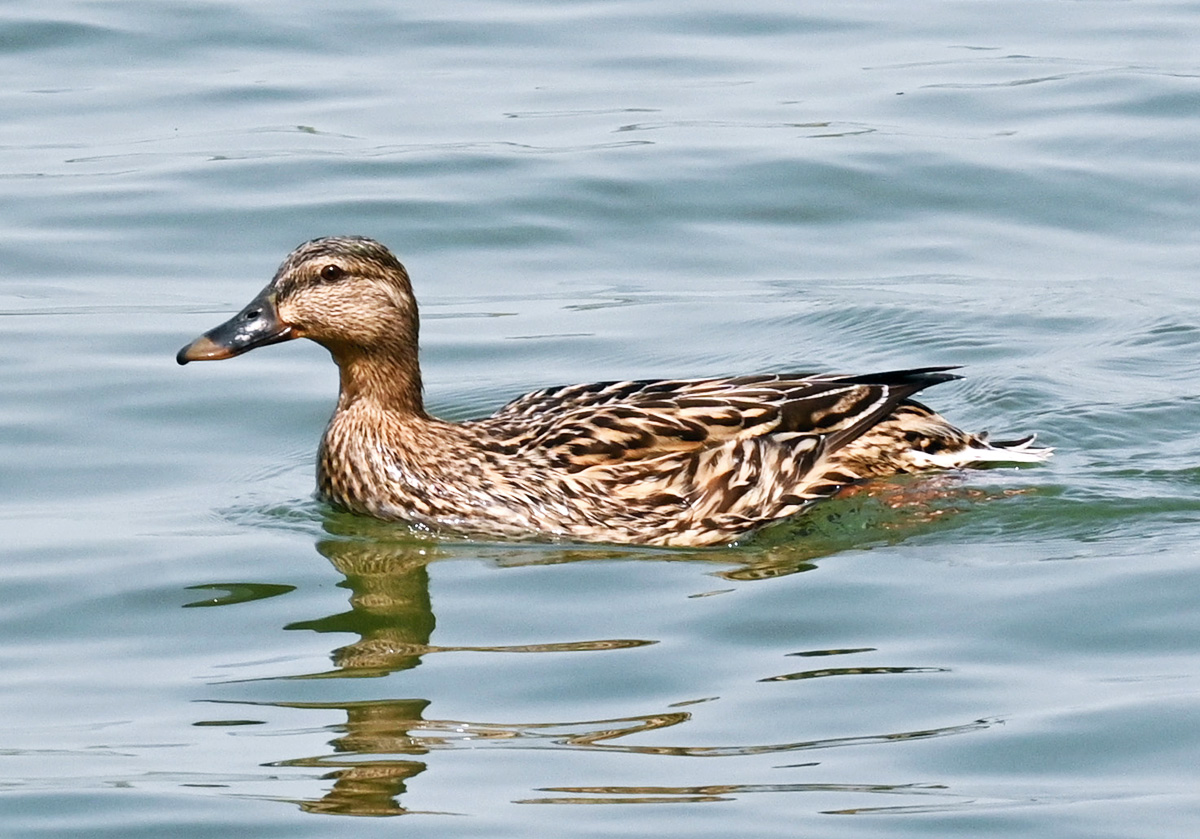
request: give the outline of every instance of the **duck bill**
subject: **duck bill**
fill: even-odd
[[[276,308],[274,291],[269,285],[239,313],[227,321],[208,331],[181,349],[176,358],[180,366],[192,361],[227,359],[244,353],[255,348],[293,339],[300,336],[293,326],[282,321]]]

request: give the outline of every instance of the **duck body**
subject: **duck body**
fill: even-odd
[[[604,382],[551,388],[524,395],[485,418],[456,424],[430,416],[424,409],[417,355],[418,314],[406,270],[382,244],[360,237],[331,237],[302,244],[284,261],[272,282],[240,313],[180,350],[178,362],[226,358],[266,344],[307,336],[329,348],[342,373],[339,400],[318,452],[317,490],[330,504],[356,513],[470,535],[674,546],[703,546],[733,542],[769,523],[793,516],[845,486],[872,477],[990,463],[1033,463],[1050,455],[1027,438],[1001,443],[963,432],[910,396],[927,387],[957,378],[948,368],[927,368],[867,375],[779,374],[713,379]]]

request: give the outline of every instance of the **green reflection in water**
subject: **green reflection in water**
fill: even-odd
[[[284,759],[271,766],[322,769],[321,779],[333,783],[326,793],[315,799],[287,799],[308,812],[321,814],[391,816],[410,812],[401,802],[409,780],[431,767],[421,756],[440,750],[494,748],[567,750],[691,758],[738,757],[893,743],[974,733],[992,726],[996,720],[982,719],[947,726],[796,741],[749,744],[649,745],[637,742],[638,735],[678,728],[693,719],[689,711],[676,709],[625,717],[574,721],[509,722],[426,718],[430,701],[421,697],[339,702],[238,702],[230,704],[338,712],[344,721],[324,727],[331,735],[329,753]],[[343,533],[317,540],[316,549],[344,575],[351,609],[337,615],[289,624],[287,629],[358,634],[359,640],[332,651],[334,671],[290,678],[380,676],[419,666],[424,655],[461,650],[515,653],[615,650],[652,643],[648,640],[605,639],[503,647],[438,647],[429,643],[436,622],[429,590],[428,563],[452,554],[450,546],[423,540],[363,538],[360,531],[374,527],[357,521],[349,538]],[[750,792],[834,789],[821,784],[773,784],[769,785],[720,785],[675,790],[608,786],[572,789],[546,787],[545,791],[575,794],[528,800],[524,803],[641,803],[653,801],[715,801]],[[783,568],[778,547],[762,551],[642,551],[638,555],[729,564],[731,557],[743,556],[742,568],[754,570],[753,561],[767,559],[775,569]],[[939,668],[873,667],[832,669],[772,677],[771,681],[842,675],[939,672]],[[547,548],[532,551],[540,562],[564,562],[629,553],[606,548]],[[845,791],[913,793],[925,788],[914,785],[885,786],[862,784],[845,786]],[[511,546],[496,546],[496,552],[510,551]],[[334,518],[326,525],[329,532],[339,520]]]
[[[210,583],[186,587],[190,590],[205,590],[226,591],[224,596],[208,598],[184,604],[184,608],[234,605],[286,594],[295,590],[295,586],[281,584],[259,583]]]
[[[831,501],[813,515],[772,528],[745,546],[691,550],[535,543],[476,543],[444,541],[391,524],[325,511],[314,546],[345,578],[339,585],[349,590],[348,611],[288,624],[285,629],[356,635],[358,640],[331,650],[333,670],[282,677],[286,679],[381,677],[418,667],[426,655],[460,651],[509,653],[592,652],[624,649],[656,643],[653,639],[596,639],[509,646],[440,647],[429,643],[437,621],[430,593],[429,563],[465,555],[505,566],[549,565],[597,560],[699,562],[713,567],[712,574],[737,581],[761,580],[814,569],[816,559],[840,551],[898,541],[938,525],[987,496],[950,479],[939,482],[890,482]],[[328,726],[330,753],[284,759],[271,766],[317,768],[332,785],[319,799],[288,799],[309,813],[390,816],[411,812],[401,803],[409,779],[431,768],[421,757],[437,750],[492,748],[575,750],[672,757],[740,757],[902,742],[978,732],[996,723],[991,718],[919,730],[862,733],[822,739],[750,744],[652,745],[636,742],[640,734],[677,728],[691,721],[692,713],[676,708],[621,718],[517,723],[426,718],[430,700],[420,697],[338,702],[237,702],[232,704],[337,712],[345,721]],[[927,795],[938,786],[909,784],[891,785],[764,784],[669,788],[603,786],[584,788],[545,787],[544,791],[572,794],[524,800],[528,803],[631,803],[724,800],[750,792],[844,791]],[[759,681],[795,681],[835,676],[938,673],[942,668],[875,666],[819,669],[772,676]],[[868,647],[795,653],[810,656],[866,652]],[[283,593],[280,587],[246,586],[248,592]],[[294,517],[282,516],[290,528]]]
[[[535,804],[611,804],[686,803],[730,801],[741,795],[768,792],[861,793],[907,795],[947,795],[947,786],[939,784],[858,784],[803,783],[779,783],[775,784],[738,784],[671,787],[655,786],[546,787],[539,791],[570,793],[575,795],[520,800],[516,803]]]
[[[423,716],[430,702],[421,698],[337,703],[245,703],[306,710],[336,710],[345,714],[346,722],[326,727],[337,735],[330,740],[332,753],[273,762],[271,767],[303,767],[330,770],[319,777],[335,783],[319,800],[291,800],[308,812],[347,815],[399,815],[411,812],[397,801],[406,790],[406,781],[429,768],[427,762],[410,759],[439,749],[470,748],[560,749],[616,752],[635,755],[689,757],[737,757],[913,741],[979,732],[999,722],[983,718],[964,724],[925,729],[781,743],[747,745],[651,746],[615,742],[644,732],[669,729],[690,721],[690,714],[681,712],[574,722],[508,723],[429,719]],[[784,783],[671,788],[600,786],[583,788],[545,787],[541,791],[577,793],[573,796],[525,800],[520,803],[638,803],[673,801],[720,800],[743,793],[820,791],[917,793],[943,789],[940,785],[918,784],[883,785],[867,784]]]

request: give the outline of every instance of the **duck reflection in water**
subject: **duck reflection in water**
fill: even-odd
[[[989,491],[966,486],[954,475],[939,479],[895,480],[837,498],[816,513],[763,532],[753,544],[736,548],[676,549],[457,543],[421,539],[389,525],[346,514],[331,514],[324,524],[329,537],[317,541],[316,548],[344,577],[352,609],[337,615],[287,625],[288,629],[356,634],[359,640],[331,652],[336,671],[311,676],[383,676],[418,666],[425,654],[458,651],[519,653],[611,650],[652,643],[635,639],[603,639],[506,646],[436,646],[429,643],[436,623],[429,593],[429,564],[438,559],[465,558],[483,559],[501,566],[547,565],[599,560],[697,562],[713,567],[713,576],[733,581],[767,579],[813,570],[817,559],[843,551],[895,543],[946,523],[978,502],[1012,495],[1012,490]]]
[[[812,569],[819,554],[902,539],[946,517],[930,517],[927,483],[915,503],[922,511],[915,520],[902,501],[908,489],[900,483],[889,500],[881,501],[878,494],[833,501],[822,515],[791,524],[774,539],[769,531],[754,545],[737,549],[678,550],[434,542],[350,515],[332,514],[324,521],[328,537],[317,540],[316,548],[345,578],[351,609],[336,615],[287,625],[288,629],[357,634],[358,640],[332,650],[333,670],[292,677],[302,679],[386,676],[417,667],[428,654],[457,651],[520,653],[615,650],[653,644],[653,639],[587,639],[515,646],[439,646],[431,643],[435,620],[430,593],[429,564],[438,559],[481,558],[501,566],[568,563],[600,559],[632,561],[696,561],[711,566],[713,575],[735,581],[771,578]],[[817,741],[725,746],[650,746],[631,744],[627,738],[638,733],[677,726],[692,719],[690,710],[657,708],[655,713],[612,719],[518,724],[425,718],[430,701],[422,698],[391,698],[377,700],[333,702],[268,702],[272,707],[343,714],[345,722],[332,726],[331,753],[279,761],[273,766],[317,768],[332,786],[319,800],[290,800],[312,813],[386,816],[411,812],[400,803],[408,781],[428,768],[422,757],[433,751],[465,746],[530,747],[615,751],[631,754],[695,756],[737,756],[835,747],[867,742],[889,742],[967,732],[992,724],[980,719],[929,730],[879,733]],[[824,668],[799,674],[763,674],[765,682],[869,672],[861,668]],[[609,787],[575,791],[584,797],[602,792],[622,801],[642,800],[634,788]],[[653,796],[683,801],[701,793],[657,789]],[[917,668],[875,668],[874,672],[924,672]],[[796,527],[806,528],[802,539],[796,539]],[[862,650],[829,651],[832,656]]]
[[[512,646],[447,647],[430,645],[435,620],[430,600],[428,563],[447,554],[432,542],[390,541],[352,536],[319,540],[317,550],[346,577],[344,585],[350,589],[350,612],[288,625],[287,629],[357,634],[360,640],[332,651],[336,670],[301,678],[326,678],[342,676],[383,676],[419,666],[424,655],[446,651],[553,652],[614,649],[637,646],[651,642],[619,639]],[[275,707],[345,712],[343,733],[330,742],[333,754],[280,761],[273,765],[330,770],[320,777],[335,783],[321,799],[295,801],[307,812],[348,815],[399,815],[410,812],[398,803],[408,780],[426,769],[424,761],[367,756],[426,754],[432,748],[451,746],[455,741],[517,737],[511,728],[490,723],[430,720],[423,718],[428,699],[398,699],[341,703],[269,703]],[[646,728],[645,720],[633,720],[633,730]],[[349,520],[350,532],[363,524]]]

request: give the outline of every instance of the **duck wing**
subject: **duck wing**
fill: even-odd
[[[855,376],[820,374],[773,374],[717,379],[623,381],[564,386],[536,391],[510,402],[488,418],[469,423],[492,439],[492,447],[510,452],[536,453],[553,464],[569,471],[710,449],[730,442],[754,438],[803,435],[822,438],[822,451],[829,453],[866,432],[911,395],[927,387],[957,378],[946,366]]]

